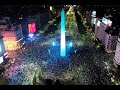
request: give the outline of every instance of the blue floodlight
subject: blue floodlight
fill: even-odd
[[[29,34],[29,36],[31,39],[34,35],[33,34]]]
[[[73,45],[73,43],[71,41],[69,45],[72,47]]]
[[[55,42],[53,42],[52,45],[55,46]]]

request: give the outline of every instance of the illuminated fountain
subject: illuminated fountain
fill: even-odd
[[[62,56],[66,56],[66,43],[65,40],[66,42],[65,37],[65,14],[64,9],[62,9],[61,14],[61,41],[60,54]]]

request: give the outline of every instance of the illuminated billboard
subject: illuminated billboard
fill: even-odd
[[[32,23],[32,32],[35,33],[36,31],[36,27],[35,23]]]
[[[35,33],[36,31],[36,27],[35,23],[31,23],[33,24],[28,24],[28,30],[29,34]]]
[[[31,33],[32,33],[32,24],[28,24],[28,32]]]

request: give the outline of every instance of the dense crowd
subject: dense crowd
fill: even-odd
[[[41,69],[44,73],[44,78],[46,79],[50,79],[54,80],[58,79],[62,81],[63,81],[64,84],[70,84],[77,85],[75,84],[84,85],[95,85],[104,84],[110,85],[111,83],[109,75],[108,77],[107,75],[104,62],[112,61],[113,57],[112,55],[110,56],[104,52],[100,51],[95,49],[94,41],[88,33],[89,36],[87,37],[88,39],[87,38],[85,42],[82,36],[79,39],[77,36],[76,42],[81,40],[82,44],[81,44],[77,47],[77,51],[73,54],[72,54],[68,57],[61,57],[59,56],[60,52],[58,49],[56,51],[55,48],[51,54],[50,49],[52,47],[51,43],[52,39],[51,38],[56,36],[49,35],[48,33],[48,36],[44,36],[40,35],[39,38],[34,40],[29,43],[29,47],[23,50],[20,50],[21,53],[17,55],[15,63],[11,65],[9,69],[6,70],[5,75],[8,81],[8,84],[11,85],[33,85],[33,78],[36,72],[40,71]],[[55,34],[58,34],[59,30],[58,32],[57,30]]]

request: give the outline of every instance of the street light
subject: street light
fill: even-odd
[[[33,34],[29,34],[29,36],[31,39],[34,35]]]

